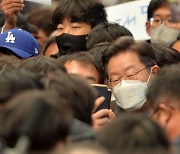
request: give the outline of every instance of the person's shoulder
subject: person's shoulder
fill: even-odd
[[[96,138],[96,134],[94,130],[93,131],[92,127],[81,121],[77,119],[75,119],[72,125],[70,136],[70,138],[72,142],[82,141],[93,140]]]

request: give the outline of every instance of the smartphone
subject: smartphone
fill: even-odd
[[[96,89],[98,93],[98,97],[102,96],[106,98],[105,99],[103,103],[97,108],[95,112],[99,111],[97,110],[106,109],[110,109],[111,95],[111,89],[109,89],[107,85],[101,84],[92,84],[92,86]]]

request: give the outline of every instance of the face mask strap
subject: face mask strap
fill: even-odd
[[[151,77],[152,71],[152,66],[150,72],[148,79],[146,83],[148,84]]]

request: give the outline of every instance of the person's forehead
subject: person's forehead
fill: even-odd
[[[73,73],[78,73],[76,74],[80,73],[85,74],[87,73],[92,74],[95,72],[98,72],[96,68],[93,64],[86,62],[88,63],[84,63],[77,60],[71,60],[73,61],[69,61],[65,62],[64,66],[66,67],[68,72]]]
[[[145,66],[144,65],[140,60],[140,58],[138,54],[138,53],[130,51],[125,51],[127,52],[122,52],[117,54],[110,58],[110,60],[108,64],[108,74],[116,74],[120,72],[125,72],[131,69],[135,69],[141,66]]]
[[[155,10],[153,16],[154,17],[158,16],[163,18],[164,16],[164,18],[167,17],[171,17],[171,11],[169,7],[168,6],[165,6],[161,7]]]
[[[72,61],[67,61],[64,65],[67,70],[68,73],[72,73],[82,75],[84,77],[92,77],[90,76],[97,78],[97,80],[99,75],[97,70],[93,64],[89,63],[86,64],[75,60]]]
[[[59,24],[72,23],[76,23],[85,25],[89,25],[90,27],[90,24],[85,22],[81,20],[79,20],[73,19],[69,17],[67,17],[63,18],[63,19]]]
[[[140,56],[137,51],[129,50],[125,51],[123,51],[118,53],[114,55],[110,58],[109,62],[111,61],[116,63],[116,62],[120,64],[124,64],[138,62],[142,63],[140,61]]]

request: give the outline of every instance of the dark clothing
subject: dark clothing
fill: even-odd
[[[96,134],[90,125],[87,124],[83,122],[76,119],[75,119],[72,126],[70,134],[70,138],[72,142],[85,141],[90,140],[94,140],[96,138]]]

